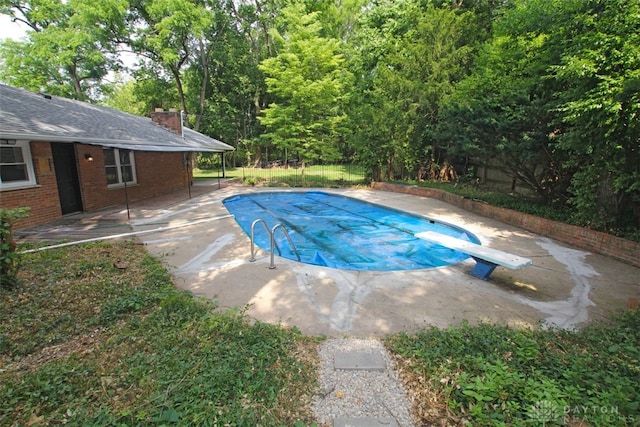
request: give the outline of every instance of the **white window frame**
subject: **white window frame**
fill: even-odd
[[[122,166],[121,162],[120,149],[114,148],[104,147],[103,150],[105,151],[109,150],[113,150],[116,164],[115,163],[118,183],[107,184],[107,188],[119,188],[124,187],[125,184],[122,177]],[[129,157],[129,162],[131,166],[132,173],[130,174],[132,175],[130,180],[125,183],[128,185],[137,185],[137,174],[135,164],[135,158],[133,150],[127,150]],[[106,167],[114,165],[105,165],[105,178],[106,176]]]
[[[3,182],[0,176],[0,191],[33,187],[37,186],[36,176],[34,171],[33,162],[30,149],[30,140],[8,140],[2,139],[0,143],[4,147],[21,148],[23,159],[25,163],[27,175],[27,180]],[[8,143],[5,141],[11,141]]]

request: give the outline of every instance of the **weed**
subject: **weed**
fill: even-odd
[[[84,425],[140,425],[153,424],[202,425],[304,425],[311,422],[310,401],[315,383],[315,343],[301,336],[298,331],[247,320],[243,311],[220,312],[213,302],[198,299],[175,288],[166,270],[140,246],[128,241],[110,244],[101,243],[73,246],[25,255],[20,289],[0,295],[0,413],[0,425],[55,424]]]
[[[432,400],[439,401],[440,409],[436,414],[432,408],[419,408],[426,399],[418,399],[417,412],[426,424],[436,422],[438,418],[448,417],[452,423],[470,422],[475,425],[523,425],[565,422],[569,419],[580,419],[595,425],[634,425],[640,402],[640,311],[621,314],[610,324],[595,324],[578,331],[516,329],[503,326],[483,324],[472,326],[467,323],[444,330],[433,328],[413,334],[397,334],[388,338],[386,346],[402,360],[403,376],[410,385],[421,384],[419,390],[426,387],[432,390]]]
[[[16,284],[17,273],[20,266],[20,255],[16,250],[16,244],[13,238],[13,233],[12,228],[15,221],[28,215],[28,208],[22,208],[10,209],[0,208],[0,289],[8,289],[13,288]]]

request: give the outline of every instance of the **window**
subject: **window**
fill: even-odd
[[[29,141],[23,140],[6,140],[0,140],[0,189],[11,189],[32,186],[36,185],[35,175],[30,150]]]
[[[105,162],[105,168],[108,186],[113,187],[122,186],[125,182],[128,184],[135,184],[137,180],[135,168],[134,155],[132,151],[106,148],[103,151]]]

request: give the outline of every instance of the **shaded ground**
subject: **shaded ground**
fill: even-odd
[[[544,321],[567,329],[579,326],[592,319],[606,318],[610,312],[626,307],[630,299],[640,297],[639,269],[602,256],[575,249],[554,241],[454,207],[433,199],[365,189],[325,190],[408,211],[464,227],[478,236],[483,244],[532,259],[532,266],[516,271],[497,268],[490,283],[466,274],[475,263],[471,260],[444,268],[403,272],[353,272],[302,264],[276,257],[277,269],[269,269],[269,255],[261,250],[256,262],[250,263],[250,240],[222,205],[223,198],[245,192],[275,190],[222,185],[219,189],[216,181],[204,182],[194,191],[191,199],[171,197],[152,200],[132,206],[128,222],[126,210],[119,208],[95,214],[70,217],[59,223],[20,234],[36,239],[77,238],[135,232],[153,254],[162,257],[179,286],[204,297],[217,299],[223,307],[248,307],[247,313],[260,320],[298,327],[307,335],[342,335],[365,336],[415,330],[431,325],[442,327],[459,324],[462,320],[495,322],[510,325],[535,326]]]

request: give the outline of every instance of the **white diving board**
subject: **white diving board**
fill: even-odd
[[[431,231],[416,233],[415,237],[432,242],[444,247],[464,253],[474,258],[476,264],[470,274],[485,280],[489,280],[491,274],[497,265],[516,270],[532,264],[530,259],[511,254],[503,251],[484,246],[443,234]]]

